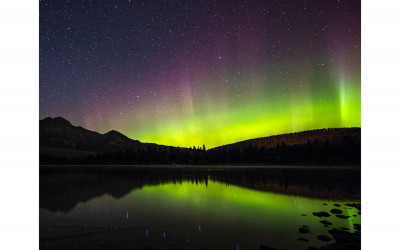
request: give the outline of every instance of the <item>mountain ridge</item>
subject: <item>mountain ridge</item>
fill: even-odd
[[[209,149],[208,150],[160,145],[153,143],[143,143],[138,140],[134,140],[117,131],[113,130],[103,134],[80,127],[74,126],[68,121],[61,117],[52,118],[48,117],[40,120],[39,142],[41,162],[70,162],[75,163],[80,162],[97,164],[109,162],[113,164],[122,163],[164,163],[195,164],[252,163],[262,162],[271,164],[276,163],[281,164],[310,163],[314,162],[319,163],[343,163],[347,162],[356,163],[360,162],[359,156],[361,151],[361,128],[333,128],[312,130],[250,139]]]
[[[40,147],[66,149],[96,152],[113,152],[121,150],[125,150],[128,148],[144,148],[148,146],[156,146],[156,144],[150,143],[143,143],[138,140],[131,139],[119,132],[114,130],[112,130],[103,134],[83,128],[79,126],[74,126],[67,120],[61,117],[50,118],[52,117],[47,117],[39,121],[39,143]]]
[[[280,134],[249,139],[214,147],[208,150],[216,150],[221,148],[242,146],[244,145],[248,146],[249,145],[256,148],[264,147],[266,148],[275,147],[283,142],[287,145],[305,144],[309,141],[319,140],[320,141],[325,141],[327,140],[332,143],[338,142],[342,139],[337,134],[349,134],[357,136],[361,135],[361,127],[343,127],[341,128],[330,128],[307,130],[297,132]],[[62,117],[50,118],[52,117],[47,117],[40,120],[40,127],[46,123],[52,122],[56,125],[62,125],[76,128],[107,137],[112,138],[119,138],[132,141],[155,146],[155,145],[169,147],[176,147],[178,146],[159,145],[155,143],[143,143],[138,140],[130,138],[118,131],[112,130],[102,134],[98,132],[86,129],[80,126],[73,126],[69,121]],[[184,146],[179,148],[185,148]]]
[[[342,137],[345,136],[353,136],[361,138],[361,128],[357,127],[351,127],[347,128],[334,128],[318,129],[301,131],[297,132],[274,135],[249,139],[237,142],[215,147],[208,150],[219,150],[223,148],[233,148],[250,146],[258,149],[262,147],[266,148],[270,148],[275,147],[283,143],[287,145],[298,145],[310,143],[316,140],[320,142],[328,141],[335,144],[341,143]]]

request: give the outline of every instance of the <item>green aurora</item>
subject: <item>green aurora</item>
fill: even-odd
[[[76,125],[102,133],[115,130],[140,141],[174,146],[189,147],[205,145],[210,148],[243,140],[274,135],[322,128],[361,127],[361,1],[323,1],[252,1],[252,5],[241,1],[188,1],[182,5],[180,1],[160,4],[153,2],[147,4],[131,1],[117,4],[100,2],[65,3],[61,2],[41,3],[40,24],[40,118],[62,116]],[[102,11],[101,15],[94,10],[82,15],[82,8]]]
[[[156,122],[150,122],[146,116],[140,118],[148,122],[146,126],[134,126],[130,129],[128,124],[135,124],[136,118],[121,128],[129,137],[138,139],[144,142],[154,142],[167,145],[190,147],[204,144],[209,148],[248,139],[321,128],[361,127],[361,94],[360,79],[340,79],[325,79],[325,84],[316,89],[312,89],[313,85],[301,87],[297,86],[289,91],[279,89],[273,92],[259,83],[258,91],[250,93],[242,92],[245,97],[234,101],[228,98],[215,98],[220,101],[208,100],[193,100],[190,106],[184,105],[175,110],[175,115],[166,115],[156,114]],[[276,96],[276,92],[285,94],[283,95]]]

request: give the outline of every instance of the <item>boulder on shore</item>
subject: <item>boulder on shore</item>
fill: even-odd
[[[330,217],[330,214],[326,212],[313,212],[313,215],[319,217]]]
[[[301,227],[300,229],[299,227],[299,232],[302,233],[306,234],[310,232],[311,231],[307,228]]]
[[[323,224],[326,225],[332,225],[332,223],[326,220],[323,220],[319,222]]]
[[[343,212],[339,209],[332,209],[330,212],[333,214],[342,214]]]

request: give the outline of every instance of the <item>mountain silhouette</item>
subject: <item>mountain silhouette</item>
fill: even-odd
[[[205,150],[198,148],[185,148],[159,145],[152,143],[145,143],[131,139],[115,130],[102,134],[72,125],[69,121],[61,117],[52,118],[48,117],[40,121],[40,136],[39,140],[40,148],[40,164],[226,164],[237,163],[272,164],[359,164],[361,152],[361,128],[333,128],[312,130],[252,139]]]
[[[157,147],[158,145],[150,143],[142,143],[137,140],[133,140],[114,130],[112,130],[104,134],[102,134],[80,127],[74,126],[67,120],[61,117],[52,118],[48,117],[41,120],[39,124],[39,143],[41,150],[47,152],[51,151],[66,152],[82,151],[85,152],[112,152],[123,151],[129,149],[145,149],[149,146]]]
[[[266,149],[284,145],[301,145],[313,143],[324,143],[328,141],[331,144],[337,145],[343,143],[343,137],[348,137],[355,138],[356,142],[354,143],[360,143],[361,137],[361,128],[354,127],[352,128],[336,128],[320,129],[304,131],[300,132],[277,135],[246,140],[213,148],[209,150],[214,151],[240,149],[249,147],[257,149],[264,148]]]

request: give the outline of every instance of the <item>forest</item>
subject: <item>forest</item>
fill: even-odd
[[[361,144],[359,138],[347,135],[342,137],[340,142],[331,143],[329,140],[321,141],[319,139],[309,140],[305,144],[289,145],[283,141],[274,147],[255,147],[250,144],[245,145],[241,147],[223,146],[214,149],[206,150],[205,145],[202,147],[185,148],[175,147],[166,147],[160,146],[156,147],[148,146],[147,149],[139,149],[129,148],[126,150],[120,150],[116,152],[98,152],[95,154],[77,158],[56,157],[40,153],[40,162],[42,165],[51,164],[94,164],[98,165],[107,164],[202,164],[235,164],[242,165],[246,164],[265,165],[290,165],[324,164],[333,165],[343,164],[358,165],[361,163]]]

